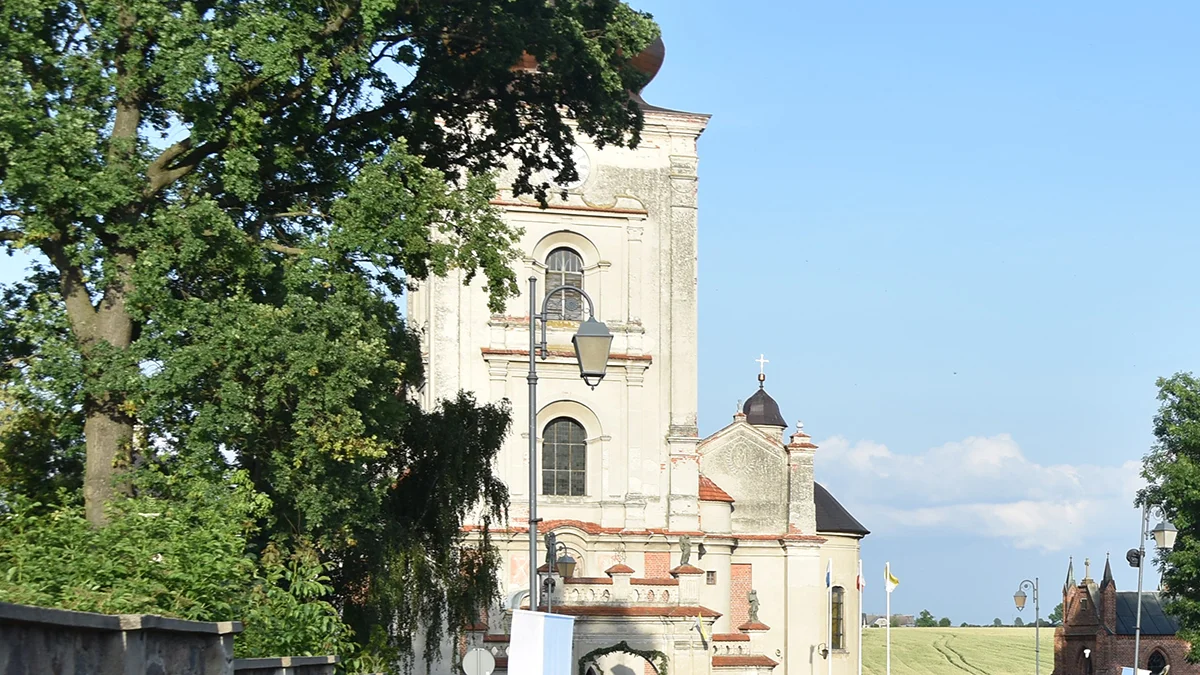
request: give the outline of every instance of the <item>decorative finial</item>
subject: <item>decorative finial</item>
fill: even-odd
[[[1090,558],[1085,558],[1085,580],[1090,580]]]
[[[798,421],[796,425],[797,429],[797,433],[803,433],[804,428],[804,424],[803,421]]]
[[[758,376],[758,380],[760,385],[760,389],[762,388],[765,381],[765,364],[769,362],[761,352],[759,359],[754,360],[760,365],[760,372]]]

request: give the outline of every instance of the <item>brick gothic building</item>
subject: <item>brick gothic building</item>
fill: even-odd
[[[1055,631],[1055,660],[1054,675],[1120,675],[1122,666],[1129,667],[1133,661],[1137,604],[1137,591],[1118,592],[1107,560],[1100,584],[1090,578],[1090,565],[1085,563],[1085,577],[1077,584],[1074,578],[1073,564],[1069,564],[1067,576],[1063,589],[1063,622]],[[1173,618],[1164,613],[1158,592],[1144,592],[1142,600],[1142,628],[1139,667],[1158,675],[1169,665],[1171,675],[1200,675],[1200,665],[1188,664],[1185,659],[1189,644],[1175,636],[1178,626]]]

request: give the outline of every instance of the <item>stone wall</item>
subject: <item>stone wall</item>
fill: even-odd
[[[241,622],[201,622],[180,620],[150,615],[109,615],[41,608],[0,602],[0,673],[7,675],[73,675],[79,673],[94,675],[235,675],[331,675],[337,657],[319,657],[233,660],[234,636],[242,630]]]

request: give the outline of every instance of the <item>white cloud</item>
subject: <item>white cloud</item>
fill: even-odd
[[[971,437],[915,454],[894,453],[886,446],[869,440],[852,443],[839,435],[820,442],[816,460],[818,480],[831,489],[846,506],[875,533],[936,532],[982,536],[1009,540],[1015,547],[1056,551],[1075,546],[1095,535],[1102,535],[1111,522],[1128,516],[1136,490],[1141,486],[1140,464],[1133,460],[1119,466],[1040,464],[1026,458],[1019,446],[1007,433],[989,437]]]

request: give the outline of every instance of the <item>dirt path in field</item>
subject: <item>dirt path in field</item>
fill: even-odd
[[[946,634],[937,636],[932,644],[935,650],[939,652],[947,661],[949,664],[959,670],[972,675],[987,675],[989,674],[967,662],[961,653],[954,648],[951,644],[957,636],[953,634]]]

